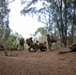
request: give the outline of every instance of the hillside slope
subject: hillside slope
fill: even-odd
[[[37,51],[39,52],[35,52],[19,51],[14,51],[14,55],[16,53],[19,55],[12,57],[13,56],[9,57],[4,56],[3,51],[0,52],[0,75],[76,75],[76,52],[69,53],[63,54],[58,54],[58,51],[63,50],[61,51],[66,50],[65,47],[64,49],[59,49],[50,51],[42,52]]]

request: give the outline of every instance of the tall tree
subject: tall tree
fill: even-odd
[[[73,3],[74,12],[73,19],[73,23],[71,31],[72,35],[71,34],[72,38],[71,42],[73,43],[74,41],[74,33],[75,21],[75,10],[76,0],[74,0]]]
[[[8,8],[8,2],[9,4],[8,0],[0,0],[0,23],[2,30],[2,35],[3,33],[2,38],[2,42],[5,50],[4,51],[6,56],[8,56],[8,52],[6,46],[6,40],[7,38],[6,31],[9,27],[9,14],[10,10]]]
[[[5,28],[3,21],[5,17],[7,14],[8,13],[5,14],[6,11],[5,11],[7,7],[6,7],[5,3],[7,2],[5,0],[1,0],[0,3],[1,4],[0,7],[1,11],[0,9],[0,18],[1,24],[0,22],[2,29],[3,32],[2,41],[5,51],[4,51],[6,56],[8,56],[8,53],[6,47],[6,38],[5,37],[6,33]]]

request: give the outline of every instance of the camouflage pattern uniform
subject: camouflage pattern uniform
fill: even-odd
[[[51,49],[51,45],[52,45],[51,39],[52,39],[50,35],[48,34],[47,33],[47,37],[48,49],[52,50]]]
[[[21,38],[19,44],[20,42],[21,50],[24,50],[24,42],[25,44],[24,38]]]
[[[72,52],[76,52],[76,42],[72,43],[69,47],[70,48]]]

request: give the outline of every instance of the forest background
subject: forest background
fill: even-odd
[[[57,39],[57,43],[53,44],[54,49],[55,48],[59,48],[65,46],[63,47],[67,47],[72,43],[76,41],[76,0],[21,0],[21,4],[23,7],[23,8],[20,13],[26,17],[27,14],[32,17],[37,17],[38,21],[43,23],[44,25],[44,27],[41,27],[37,29],[35,33],[30,36],[34,37],[33,41],[34,39],[34,41],[39,40],[41,42],[45,41],[46,40],[46,36],[48,33],[52,35],[53,35],[53,37]],[[5,55],[8,55],[8,51],[7,53],[8,50],[13,50],[17,48],[18,41],[22,36],[18,33],[12,33],[12,31],[9,26],[9,14],[11,9],[8,8],[8,4],[13,2],[15,0],[9,1],[11,0],[0,0],[0,46],[3,45],[5,49]],[[38,3],[40,3],[38,2],[42,3],[42,7],[38,9],[36,5]],[[25,49],[27,49],[27,46],[25,42]]]

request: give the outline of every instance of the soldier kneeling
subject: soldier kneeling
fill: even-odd
[[[68,47],[71,49],[64,51],[59,51],[58,54],[63,54],[72,52],[76,52],[76,42],[74,43],[73,43]]]
[[[31,49],[35,49],[34,50],[35,53],[36,51],[38,48],[38,47],[37,43],[34,43],[32,39],[32,38],[33,37],[29,38],[26,39],[26,43],[27,43],[29,47],[28,51],[31,51]]]
[[[71,49],[71,52],[76,52],[76,42],[75,42],[73,43],[68,47]]]
[[[40,51],[46,51],[47,50],[46,43],[46,42],[42,43],[39,43],[39,47]]]

